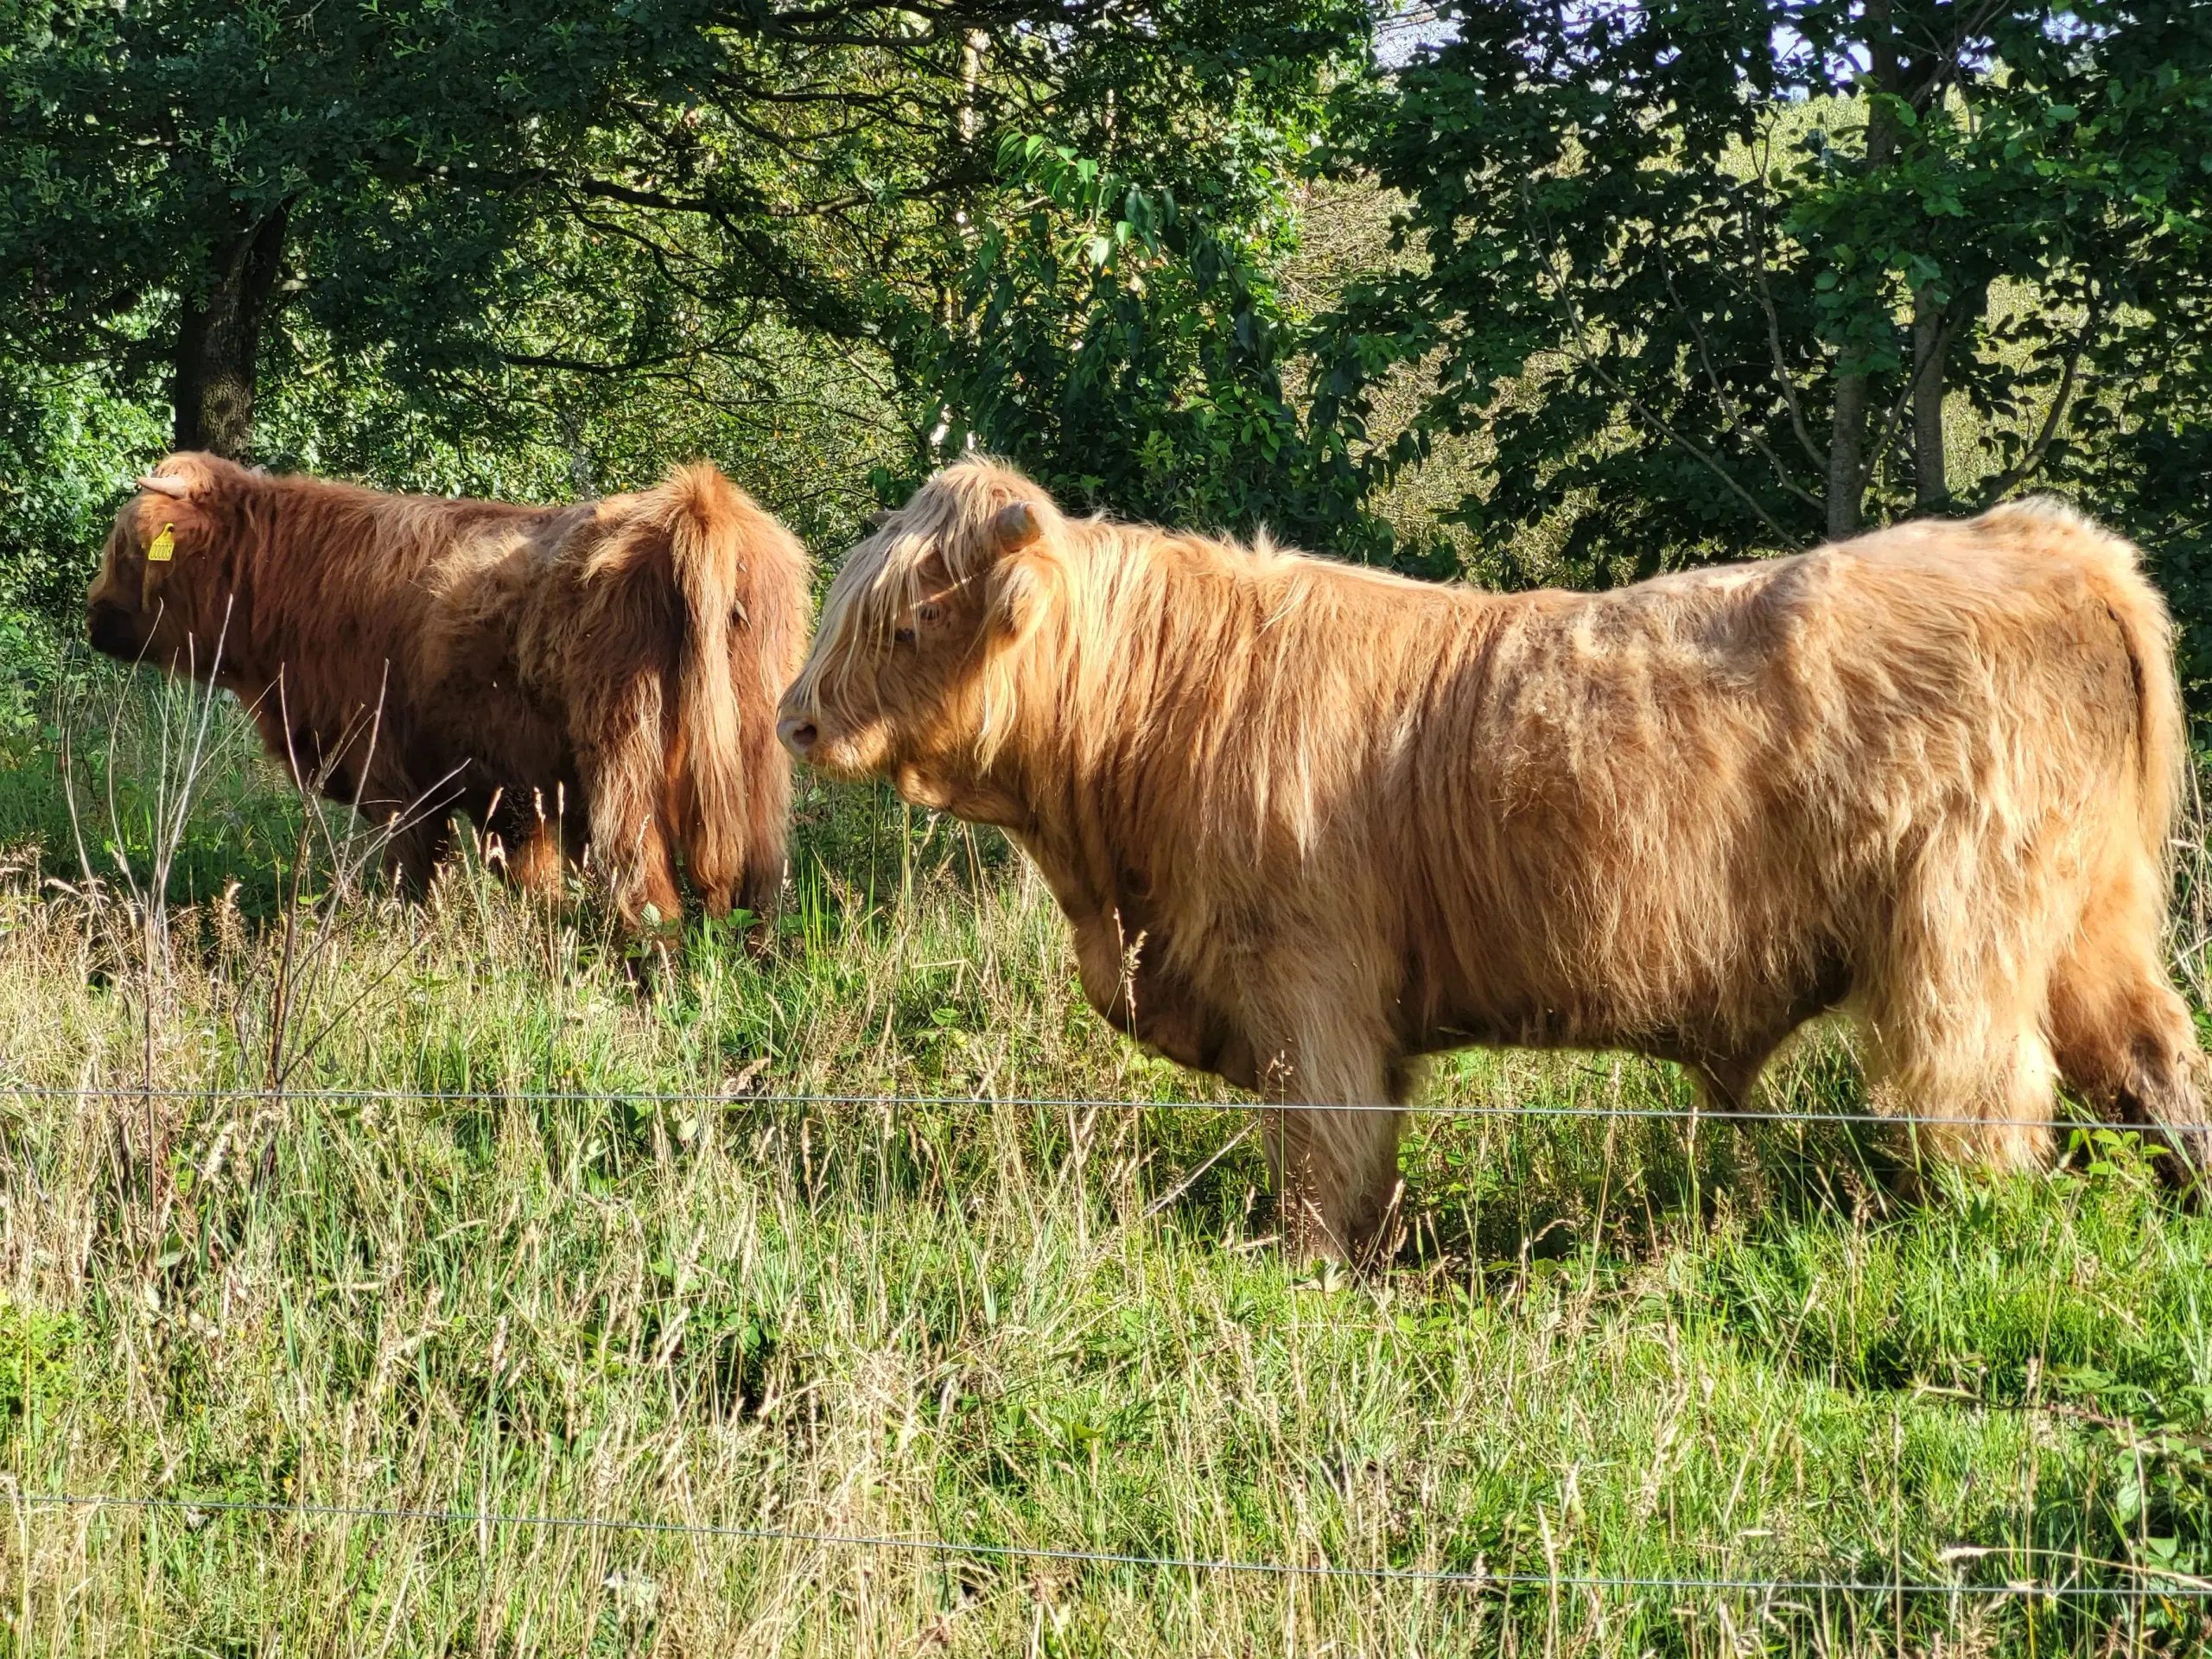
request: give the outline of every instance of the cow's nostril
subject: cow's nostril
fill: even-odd
[[[782,721],[779,728],[779,740],[794,753],[803,755],[808,753],[817,741],[818,734],[816,725],[811,721],[795,717]]]
[[[102,601],[91,606],[88,615],[88,643],[105,654],[126,658],[136,656],[140,648],[129,617],[118,607]]]

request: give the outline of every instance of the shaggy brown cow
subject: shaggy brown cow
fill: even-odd
[[[785,741],[832,775],[888,777],[908,799],[1003,827],[1038,864],[1073,925],[1084,988],[1100,1013],[1170,1057],[1280,1100],[1380,1109],[1271,1113],[1272,1154],[1300,1248],[1328,1254],[1367,1249],[1393,1199],[1401,1106],[1422,1054],[1472,1044],[1624,1047],[1682,1063],[1717,1107],[1740,1105],[1778,1044],[1829,1009],[1855,1015],[1878,1103],[1955,1122],[1921,1134],[1937,1155],[2002,1168],[2047,1160],[2055,1077],[2125,1121],[2154,1125],[2193,1163],[2204,1151],[2192,1022],[2162,969],[2161,935],[2183,734],[2163,611],[2129,547],[2058,505],[2025,502],[1962,523],[1920,521],[1800,556],[1672,575],[1608,594],[1488,594],[1157,529],[1065,518],[1042,492],[999,465],[947,468],[853,552],[835,582],[807,667],[784,698]]]
[[[676,468],[657,489],[563,508],[393,495],[307,478],[270,476],[205,454],[170,455],[119,514],[87,606],[92,643],[124,660],[147,658],[233,691],[252,713],[269,749],[307,784],[396,829],[389,861],[417,890],[449,844],[448,813],[458,808],[501,839],[512,874],[535,891],[558,892],[563,860],[590,850],[626,919],[678,914],[674,851],[711,912],[768,909],[781,883],[791,762],[774,740],[774,698],[803,656],[810,594],[805,553],[793,537],[709,465]]]

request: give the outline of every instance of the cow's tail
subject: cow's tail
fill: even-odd
[[[2162,870],[2171,868],[2176,825],[2189,772],[2186,717],[2173,659],[2172,628],[2163,598],[2142,573],[2139,549],[2064,504],[2038,497],[1999,506],[1987,516],[1988,521],[2024,537],[2077,568],[2119,631],[2130,661],[2136,696],[2139,817],[2145,851]]]
[[[804,645],[805,556],[797,539],[709,464],[676,467],[665,480],[672,575],[683,611],[676,690],[677,734],[670,764],[671,811],[689,874],[712,914],[725,914],[734,901],[764,912],[780,882],[789,798],[789,763],[774,735],[776,702]]]

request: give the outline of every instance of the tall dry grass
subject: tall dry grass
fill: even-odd
[[[1395,1653],[2100,1652],[2205,1633],[2185,1585],[2212,1567],[2204,1457],[2212,1401],[2211,1225],[2166,1206],[2125,1142],[2098,1142],[2091,1167],[1898,1205],[1885,1195],[1883,1144],[1840,1127],[1539,1116],[1425,1117],[1407,1147],[1408,1238],[1374,1281],[1308,1281],[1276,1257],[1259,1158],[1235,1112],[1017,1103],[1191,1097],[1194,1079],[1116,1040],[1083,1007],[1058,919],[999,846],[865,795],[812,791],[802,804],[798,881],[767,959],[702,925],[675,966],[634,961],[589,910],[533,906],[470,856],[418,907],[385,894],[342,826],[302,812],[219,718],[188,810],[163,813],[159,707],[135,700],[74,762],[102,833],[23,836],[0,881],[0,1590],[10,1649],[28,1652]],[[1439,1067],[1437,1100],[1484,1107],[1679,1109],[1688,1096],[1669,1069],[1618,1057],[1465,1056]],[[1476,1582],[1375,1581],[860,1547],[821,1537],[931,1538],[1121,1555],[1523,1575]],[[1860,1103],[1848,1052],[1815,1040],[1777,1077],[1774,1103],[1821,1112]],[[1860,1593],[1581,1583],[1591,1577],[2039,1586],[2012,1594]],[[55,764],[0,772],[0,823],[66,824]],[[317,1505],[377,1516],[30,1504],[57,1492]],[[456,1521],[451,1513],[581,1516],[798,1535],[779,1538]],[[156,834],[173,834],[167,889],[120,880],[105,842],[144,868]],[[931,1106],[789,1098],[884,1093],[982,1097]],[[2092,1585],[2168,1593],[2086,1599],[2042,1592]]]

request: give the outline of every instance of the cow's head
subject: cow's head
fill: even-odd
[[[779,734],[794,753],[836,778],[889,778],[906,798],[984,821],[1006,822],[1018,810],[989,780],[994,761],[1025,717],[1040,671],[1037,644],[1064,595],[1065,522],[1045,493],[1007,467],[978,460],[942,469],[900,510],[886,517],[848,556],[832,585],[809,658],[781,702]]]
[[[218,641],[194,637],[203,622],[193,601],[207,587],[202,568],[217,551],[219,527],[209,512],[219,472],[229,464],[190,453],[172,455],[139,482],[141,492],[120,510],[105,550],[101,569],[87,596],[87,624],[90,643],[105,654],[128,661],[144,659],[185,668],[197,662],[206,672]]]

